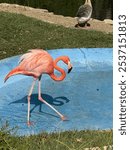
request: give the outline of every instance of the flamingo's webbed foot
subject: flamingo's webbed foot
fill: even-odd
[[[63,121],[67,121],[68,120],[67,117],[63,116],[61,116],[61,120]]]
[[[33,123],[29,121],[27,123],[28,127],[29,126],[33,125]]]

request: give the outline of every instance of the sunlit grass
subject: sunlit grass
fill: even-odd
[[[0,149],[23,150],[84,150],[85,148],[94,147],[98,147],[103,148],[104,146],[108,146],[112,145],[112,130],[104,130],[102,131],[98,130],[74,131],[70,131],[55,133],[47,134],[49,133],[43,133],[36,135],[18,137],[10,134],[9,131],[2,128],[0,130]],[[8,128],[7,124],[4,128],[6,127]],[[113,149],[108,149],[111,150]]]
[[[41,48],[47,50],[47,49],[66,48],[90,47],[112,47],[112,34],[106,34],[101,32],[95,31],[91,31],[75,29],[66,28],[62,26],[59,26],[40,21],[32,18],[26,17],[23,15],[0,12],[0,59],[19,54],[21,54],[25,53],[28,49],[37,48]]]

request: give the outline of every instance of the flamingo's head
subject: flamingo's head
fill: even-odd
[[[62,59],[64,63],[68,65],[68,73],[70,73],[72,69],[73,68],[71,63],[70,62],[70,58],[67,56],[63,56],[63,59]]]

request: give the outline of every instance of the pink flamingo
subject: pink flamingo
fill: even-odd
[[[6,80],[10,77],[14,75],[21,74],[34,77],[34,80],[30,89],[28,96],[28,106],[27,123],[29,125],[31,125],[30,118],[30,105],[31,95],[36,81],[38,78],[38,99],[47,105],[52,109],[59,115],[62,120],[66,120],[66,117],[59,112],[52,106],[44,100],[41,96],[41,80],[42,74],[48,74],[53,80],[58,81],[62,81],[66,76],[66,74],[64,70],[58,66],[57,65],[58,61],[62,61],[66,64],[68,65],[68,73],[72,70],[72,66],[70,62],[70,60],[68,56],[61,56],[57,58],[54,61],[53,59],[49,53],[41,49],[31,49],[33,50],[29,50],[29,52],[21,56],[19,63],[19,65],[8,73],[4,80],[6,83]],[[58,70],[61,74],[60,76],[56,76],[54,73],[54,69]]]

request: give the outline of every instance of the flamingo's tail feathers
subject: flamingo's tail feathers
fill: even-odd
[[[8,79],[8,78],[14,75],[19,74],[23,74],[23,71],[18,67],[15,68],[8,73],[5,78],[4,81],[5,83]]]

